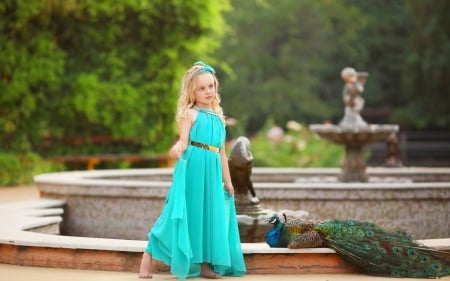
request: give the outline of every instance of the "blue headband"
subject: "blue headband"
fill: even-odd
[[[214,68],[209,65],[208,65],[201,61],[197,61],[199,62],[194,63],[194,65],[198,65],[204,67],[198,71],[199,75],[200,73],[209,72],[214,75],[215,73],[215,72]]]

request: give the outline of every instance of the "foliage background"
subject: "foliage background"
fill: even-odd
[[[229,115],[238,119],[241,126],[240,131],[249,134],[257,133],[271,117],[278,124],[284,124],[291,119],[307,123],[320,123],[326,120],[336,123],[343,115],[341,96],[343,82],[340,78],[340,71],[347,65],[370,73],[363,96],[366,101],[363,116],[368,122],[375,123],[396,122],[402,130],[448,130],[450,121],[450,92],[449,88],[450,62],[449,18],[446,14],[450,7],[450,1],[392,0],[362,1],[356,0],[288,1],[267,0],[263,1],[244,1],[232,0],[233,10],[226,14],[226,20],[231,26],[231,32],[225,36],[219,56],[230,65],[233,71],[222,84],[224,103]]]
[[[188,64],[200,58],[208,60],[213,51],[218,48],[224,24],[221,12],[229,7],[227,1],[169,1],[163,0],[141,1],[83,1],[69,0],[65,1],[41,0],[20,1],[8,0],[0,3],[0,48],[2,52],[0,59],[0,133],[2,137],[0,151],[14,151],[19,152],[36,151],[44,155],[67,153],[67,147],[77,141],[89,142],[91,136],[105,136],[126,141],[129,152],[138,150],[162,151],[174,137],[173,115],[180,77]],[[79,146],[77,153],[87,153],[102,152],[102,147],[97,145],[92,152],[90,146]],[[103,152],[110,151],[113,147],[105,147]],[[62,147],[54,144],[62,140]]]
[[[212,0],[208,1],[146,0],[5,0],[0,3],[0,157],[0,175],[12,174],[7,170],[29,170],[24,160],[64,155],[119,153],[154,154],[165,153],[176,136],[174,117],[175,105],[181,76],[187,67],[197,60],[203,60],[215,66],[221,83],[220,91],[226,114],[236,120],[236,125],[229,127],[230,138],[244,135],[253,138],[262,154],[272,145],[265,135],[271,126],[280,126],[288,135],[293,133],[285,126],[290,119],[303,124],[339,121],[343,113],[341,90],[343,86],[339,73],[344,66],[351,66],[370,73],[364,94],[366,105],[362,116],[371,123],[396,122],[402,130],[437,130],[448,131],[450,118],[449,80],[450,76],[449,1],[395,0],[362,1],[356,0],[281,1],[271,0]],[[299,156],[281,148],[281,162],[261,163],[261,165],[308,165],[299,160],[308,150]],[[313,165],[331,165],[320,161]],[[337,160],[340,155],[329,152]]]

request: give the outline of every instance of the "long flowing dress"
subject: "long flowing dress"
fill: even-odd
[[[225,127],[219,116],[212,111],[204,109],[197,109],[198,114],[189,134],[189,145],[174,167],[172,184],[167,195],[165,205],[159,217],[148,234],[149,240],[145,251],[152,255],[153,259],[159,260],[170,266],[171,273],[183,281],[187,277],[200,276],[200,266],[202,262],[210,263],[214,271],[219,275],[242,276],[246,271],[238,230],[234,200],[223,187],[220,153],[191,145],[191,141],[222,148],[225,140]]]

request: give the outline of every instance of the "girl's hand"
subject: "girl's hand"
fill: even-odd
[[[180,157],[184,150],[184,146],[178,141],[170,150],[169,152],[169,156],[172,158],[177,159]]]
[[[225,183],[225,188],[228,192],[230,196],[234,196],[234,188],[232,184],[230,183]]]

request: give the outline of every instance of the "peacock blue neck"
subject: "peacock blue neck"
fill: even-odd
[[[282,222],[278,220],[275,225],[275,228],[279,230],[283,228],[283,223]]]

